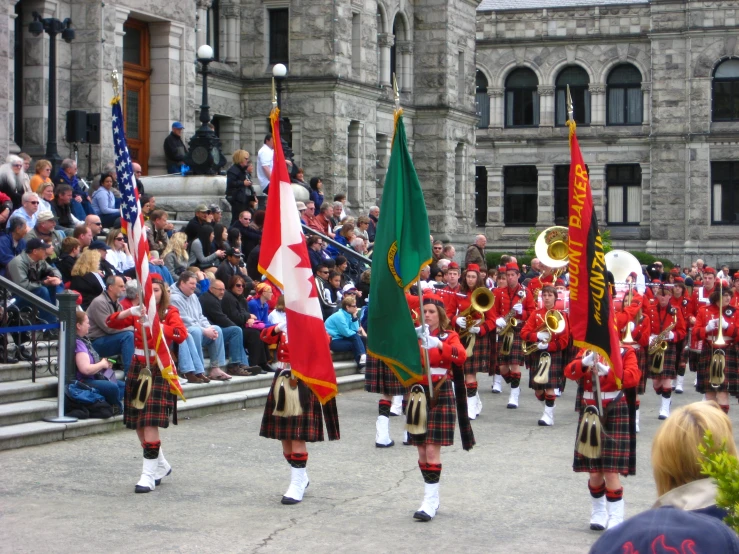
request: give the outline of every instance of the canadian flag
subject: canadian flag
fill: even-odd
[[[268,200],[259,259],[259,271],[284,291],[289,342],[290,363],[293,374],[304,382],[316,395],[323,405],[337,394],[336,377],[304,235],[284,156],[279,131],[279,110],[275,107],[270,115],[274,148],[273,166],[268,193]]]

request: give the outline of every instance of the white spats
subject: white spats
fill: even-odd
[[[674,391],[678,394],[682,394],[684,391],[683,387],[684,385],[684,376],[677,375],[676,383]]]
[[[541,418],[539,419],[538,424],[540,426],[553,426],[554,422],[554,407],[544,406],[544,412]]]
[[[289,487],[281,501],[282,504],[295,504],[302,501],[305,490],[309,483],[306,468],[299,468],[291,467],[291,482]]]
[[[386,448],[394,446],[394,442],[389,435],[389,418],[381,415],[377,417],[376,428],[376,447],[381,448]]]
[[[496,394],[500,394],[502,391],[502,377],[499,375],[495,375],[493,384],[492,389],[492,393]]]
[[[144,459],[142,473],[139,481],[135,487],[135,493],[147,493],[153,491],[156,485],[155,478],[155,474],[157,470],[158,463],[158,459]]]
[[[670,414],[671,398],[667,398],[661,397],[661,406],[659,412],[659,419],[664,420],[668,418]]]
[[[425,483],[424,498],[421,506],[414,514],[414,519],[426,522],[434,518],[439,507],[439,483]]]
[[[159,486],[163,477],[165,477],[171,474],[172,470],[171,466],[164,457],[163,450],[160,446],[159,455],[157,461],[157,467],[155,473],[155,482],[156,486]]]
[[[608,520],[608,513],[606,507],[606,499],[604,495],[599,498],[593,498],[591,495],[591,506],[590,529],[593,530],[603,530],[606,528]]]
[[[401,416],[403,412],[402,407],[403,395],[397,395],[393,397],[392,402],[390,409],[391,414],[397,416]]]
[[[636,412],[636,421],[635,423],[636,433],[639,433],[640,431],[640,410],[641,409],[637,408],[635,414]]]
[[[511,390],[507,406],[508,409],[514,409],[518,408],[519,403],[520,387],[515,388],[511,388]]]
[[[475,420],[477,417],[477,400],[475,396],[471,397],[467,397],[467,404],[468,416],[470,420]]]
[[[611,529],[623,522],[624,518],[625,505],[623,499],[616,502],[606,502],[607,506],[608,518],[606,529]]]

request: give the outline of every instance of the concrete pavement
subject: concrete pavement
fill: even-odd
[[[589,500],[585,475],[571,472],[577,417],[574,411],[575,388],[571,382],[557,405],[553,429],[536,426],[543,407],[528,389],[522,390],[520,409],[506,410],[507,394],[490,394],[491,378],[481,378],[482,414],[473,424],[478,446],[465,453],[459,444],[442,450],[441,508],[432,523],[416,523],[411,516],[421,503],[424,488],[414,448],[402,445],[402,418],[391,418],[391,433],[397,446],[382,450],[374,447],[374,426],[378,396],[358,390],[338,396],[342,439],[309,446],[308,472],[312,482],[301,505],[282,506],[279,499],[289,484],[289,469],[277,442],[257,437],[262,409],[248,409],[183,421],[163,432],[163,448],[174,471],[154,493],[136,495],[132,492],[141,470],[141,450],[132,431],[120,431],[0,453],[0,552],[180,552],[184,553],[361,552],[486,552],[585,553],[600,534],[588,530]],[[626,517],[649,508],[656,498],[649,460],[651,439],[657,428],[658,398],[652,393],[643,397],[637,475],[625,480]],[[673,407],[701,399],[692,391],[673,396]],[[734,421],[738,412],[734,403],[731,416]]]

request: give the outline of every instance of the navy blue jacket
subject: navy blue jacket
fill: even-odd
[[[7,233],[0,236],[0,275],[5,277],[7,273],[7,266],[11,260],[25,250],[26,242],[24,238],[20,240],[17,246],[13,246],[13,239],[12,234]]]

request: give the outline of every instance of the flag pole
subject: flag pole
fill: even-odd
[[[424,334],[424,343],[427,337],[423,302],[423,294],[420,277],[417,283],[417,292],[419,299],[419,320],[421,328]],[[423,360],[425,364],[428,380],[429,397],[433,400],[434,390],[429,359],[428,350],[423,347]],[[393,81],[394,103],[395,105],[394,114],[396,118],[400,111],[400,96],[395,73],[393,73]]]
[[[574,109],[570,92],[569,85],[567,85],[566,88],[567,100],[566,98],[567,104],[568,121],[574,121]]]

